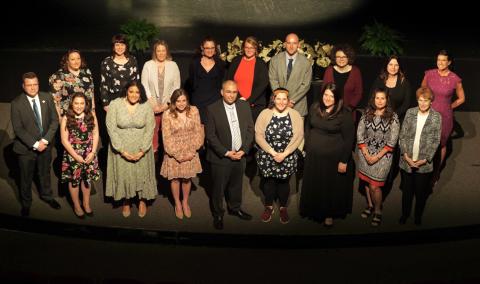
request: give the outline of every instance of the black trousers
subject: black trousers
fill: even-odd
[[[246,163],[245,157],[238,161],[231,161],[227,164],[216,164],[212,163],[211,166],[213,182],[213,188],[211,197],[212,199],[212,212],[214,216],[223,216],[225,212],[223,201],[226,191],[227,197],[226,199],[229,210],[234,211],[240,210],[242,199],[242,191],[243,179]]]
[[[431,185],[432,173],[415,173],[417,172],[408,173],[401,169],[402,187],[403,194],[402,197],[402,216],[409,217],[411,213],[413,201],[414,197],[416,199],[414,215],[416,219],[421,219],[423,214],[426,203],[428,197],[431,192]]]
[[[51,148],[49,146],[45,151],[37,154],[18,155],[20,171],[20,195],[22,207],[30,207],[32,202],[32,191],[31,187],[35,172],[38,176],[39,182],[39,194],[41,199],[47,201],[52,200],[52,197],[50,169],[52,160]]]
[[[290,178],[289,176],[287,179],[269,178],[265,178],[264,190],[265,200],[265,206],[272,206],[274,201],[278,198],[280,207],[286,207],[288,201],[290,190],[289,182]]]

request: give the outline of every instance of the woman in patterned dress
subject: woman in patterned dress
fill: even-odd
[[[287,204],[290,191],[289,182],[290,176],[296,172],[298,156],[296,150],[303,139],[303,121],[300,114],[295,110],[289,107],[288,89],[279,88],[274,91],[273,98],[273,102],[269,108],[262,111],[259,116],[255,124],[255,140],[260,148],[256,154],[257,164],[261,174],[264,179],[265,209],[261,217],[262,222],[270,222],[272,214],[274,213],[273,203],[278,197],[279,201],[280,222],[285,225],[289,220],[287,209]]]
[[[91,71],[87,67],[86,63],[79,50],[71,49],[62,57],[59,70],[50,76],[49,81],[52,94],[54,97],[58,114],[60,118],[66,113],[72,96],[74,93],[79,92],[84,93],[92,107],[92,112],[95,112],[94,87]]]
[[[62,165],[62,173],[61,178],[62,182],[67,183],[74,207],[74,212],[77,217],[82,219],[86,216],[93,216],[93,212],[90,206],[90,197],[91,181],[97,181],[100,176],[96,154],[99,139],[98,126],[96,118],[91,111],[89,101],[83,93],[78,92],[73,94],[70,104],[65,116],[62,117],[60,130],[62,143],[64,147],[64,151]],[[83,199],[83,210],[80,204],[79,195],[79,187],[81,188]]]
[[[396,145],[399,133],[400,126],[398,117],[391,107],[388,93],[382,89],[376,89],[373,93],[365,112],[362,116],[359,123],[357,131],[357,141],[359,149],[358,156],[358,161],[359,165],[358,174],[359,178],[367,183],[366,190],[366,194],[368,206],[361,214],[363,218],[368,218],[374,209],[374,215],[370,225],[377,226],[381,224],[382,216],[382,187],[385,183],[393,160],[393,151]]]
[[[189,218],[191,217],[191,210],[188,203],[191,186],[191,179],[203,171],[197,151],[203,145],[204,139],[204,131],[200,121],[199,111],[196,107],[189,104],[189,99],[185,90],[181,89],[177,89],[172,93],[170,106],[164,113],[162,119],[162,132],[164,148],[164,157],[161,169],[161,175],[171,181],[171,190],[175,203],[175,214],[178,219]],[[183,198],[184,199],[180,200],[180,186],[182,190]]]
[[[442,129],[440,145],[441,149],[440,161],[434,168],[433,180],[434,184],[437,181],[446,156],[446,145],[453,128],[453,110],[465,102],[465,95],[461,78],[449,69],[452,62],[452,56],[445,50],[440,50],[437,55],[437,69],[426,70],[421,86],[428,87],[433,93],[435,98],[432,103],[432,109],[439,112],[442,117]],[[455,92],[457,98],[452,103],[452,97]]]
[[[139,80],[139,76],[136,58],[133,55],[129,54],[128,45],[127,41],[124,35],[118,34],[112,37],[112,54],[104,59],[101,64],[101,73],[100,94],[103,107],[107,112],[109,103],[120,96],[123,89],[128,82],[135,80]]]
[[[154,158],[152,148],[152,140],[155,123],[153,112],[147,98],[142,84],[138,81],[132,81],[126,85],[123,95],[110,103],[106,119],[106,124],[110,140],[110,145],[108,155],[106,187],[106,196],[111,197],[116,201],[123,200],[122,214],[125,218],[130,216],[132,199],[138,198],[138,216],[142,218],[146,215],[147,209],[146,201],[155,199],[157,192]]]

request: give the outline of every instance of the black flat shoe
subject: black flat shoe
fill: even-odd
[[[223,230],[223,217],[221,216],[217,216],[213,218],[213,225],[216,230]]]
[[[94,212],[93,211],[89,212],[86,212],[85,210],[85,215],[89,217],[93,217],[94,216]]]
[[[30,207],[22,207],[22,208],[20,213],[22,217],[29,217],[30,213]]]

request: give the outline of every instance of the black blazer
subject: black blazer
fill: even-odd
[[[267,102],[267,96],[270,94],[269,85],[270,87],[268,69],[266,64],[260,57],[256,57],[254,72],[254,76],[251,96],[248,99],[248,103],[261,106],[266,106]],[[236,72],[243,56],[236,56],[232,61],[229,66],[227,73],[227,80],[233,80]]]
[[[222,98],[207,107],[206,140],[207,138],[207,161],[218,164],[228,164],[231,160],[224,155],[231,150],[232,142],[230,127]],[[238,99],[235,103],[240,128],[242,144],[241,149],[247,154],[252,146],[254,135],[254,125],[250,108],[247,102]]]
[[[40,91],[38,95],[40,100],[43,131],[41,134],[35,123],[35,116],[31,104],[27,99],[27,95],[23,93],[16,97],[11,103],[11,120],[14,132],[16,136],[13,147],[13,152],[20,154],[25,154],[34,153],[33,146],[35,143],[43,138],[50,143],[52,143],[59,124],[58,117],[53,100],[51,95]]]

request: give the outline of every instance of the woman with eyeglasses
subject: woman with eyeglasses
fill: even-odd
[[[323,87],[330,83],[335,83],[342,96],[344,102],[344,106],[348,108],[354,112],[362,98],[363,88],[362,76],[359,68],[353,64],[355,59],[355,52],[351,46],[344,44],[338,44],[340,45],[335,45],[331,52],[333,65],[330,65],[325,71],[323,79]]]
[[[240,99],[247,101],[251,108],[254,122],[255,122],[261,111],[266,108],[267,98],[267,91],[269,87],[269,78],[267,65],[262,59],[258,57],[258,42],[256,38],[251,35],[244,40],[242,47],[242,55],[235,57],[230,64],[227,73],[227,80],[232,80],[236,82],[239,90]]]

